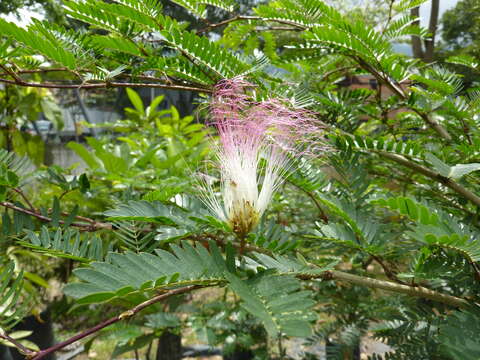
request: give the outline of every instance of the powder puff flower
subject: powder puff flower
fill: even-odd
[[[305,146],[298,142],[314,130],[318,130],[318,122],[311,113],[305,110],[294,110],[281,100],[269,99],[257,103],[247,92],[253,86],[240,78],[224,80],[216,86],[210,108],[210,124],[218,130],[219,141],[214,147],[220,172],[220,199],[216,195],[210,182],[204,181],[203,201],[219,219],[229,224],[234,232],[241,238],[245,237],[258,223],[269,204],[274,193],[292,170],[292,159],[305,152]]]

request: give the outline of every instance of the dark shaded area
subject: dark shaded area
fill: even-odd
[[[3,345],[0,345],[0,359],[3,360],[13,360],[13,359],[10,352],[10,348]]]
[[[156,357],[156,360],[179,360],[183,358],[183,353],[181,343],[181,336],[175,334],[166,330],[160,337],[158,341],[158,345]]]
[[[28,316],[20,323],[14,327],[13,331],[17,331],[24,330],[33,332],[27,339],[37,345],[40,349],[44,349],[53,346],[55,342],[52,324],[51,314],[49,310],[40,313],[40,318],[33,316]],[[15,349],[11,348],[10,351],[13,360],[24,360],[25,356],[20,353]],[[56,358],[54,354],[52,354],[45,357],[46,360],[55,360]],[[1,360],[3,360],[2,356]]]
[[[239,349],[232,353],[233,354],[225,355],[224,358],[226,360],[250,360],[254,358],[254,353],[250,350],[243,349]]]

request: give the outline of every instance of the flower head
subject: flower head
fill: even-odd
[[[267,208],[275,191],[282,183],[287,175],[292,169],[292,158],[304,152],[304,148],[298,141],[312,130],[316,121],[311,112],[303,110],[292,110],[283,101],[272,99],[256,102],[247,94],[247,90],[252,88],[252,85],[240,78],[221,81],[216,87],[210,109],[211,116],[210,125],[216,127],[219,135],[219,142],[215,147],[221,178],[221,201],[216,197],[210,184],[206,184],[207,191],[204,195],[204,201],[217,217],[230,224],[234,232],[242,237],[254,228]]]

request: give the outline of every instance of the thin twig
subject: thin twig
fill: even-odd
[[[78,189],[70,189],[68,190],[67,190],[63,192],[62,193],[58,198],[58,200],[60,200],[66,195]]]
[[[326,223],[328,223],[329,220],[322,207],[314,195],[310,192],[304,189],[291,181],[286,180],[288,181],[288,182],[306,194],[313,202],[319,211],[320,213],[320,218]]]
[[[52,222],[52,218],[45,216],[41,214],[36,211],[31,210],[17,206],[9,202],[3,201],[5,202],[0,202],[0,206],[4,206],[5,207],[25,214],[30,215],[42,221],[48,222]],[[75,227],[76,227],[83,231],[111,230],[112,230],[112,224],[97,222],[87,224],[79,223],[74,222],[69,225]],[[59,224],[65,224],[65,221],[59,220]]]
[[[309,280],[318,278],[322,278],[326,280],[338,280],[372,288],[385,290],[428,299],[458,308],[465,308],[472,305],[465,299],[450,295],[441,293],[421,286],[413,286],[400,284],[389,281],[379,280],[367,277],[360,276],[336,270],[329,270],[319,275],[299,275],[298,277],[304,280]]]
[[[299,30],[305,30],[306,27],[291,21],[279,19],[267,19],[257,16],[237,16],[214,24],[210,24],[206,27],[197,31],[197,34],[201,34],[212,30],[212,29],[226,25],[232,22],[244,20],[261,20],[267,22],[274,22],[282,24],[289,25]],[[286,30],[285,28],[281,30]]]
[[[386,33],[385,32],[390,24],[391,21],[393,17],[393,7],[395,0],[390,0],[389,4],[388,17],[388,18],[383,28],[382,33]]]
[[[79,220],[93,224],[97,222],[93,219],[86,217],[78,215],[76,215],[75,218]],[[70,214],[66,212],[61,212],[61,215],[64,216],[68,217]],[[50,209],[49,208],[49,213],[50,213],[54,210]]]
[[[33,354],[35,353],[31,350],[27,348],[19,342],[11,337],[5,333],[4,334],[0,333],[0,338],[4,339],[4,340],[9,342],[13,345],[22,353],[28,357],[28,356]]]
[[[390,291],[428,299],[452,306],[462,308],[470,306],[470,303],[465,299],[442,293],[414,284],[400,284],[395,282],[376,279],[335,270],[328,270],[318,274],[300,274],[296,277],[302,280],[312,280],[316,279],[344,281],[372,288]],[[246,244],[244,249],[247,252],[255,252],[272,255],[272,251],[252,245]],[[220,245],[226,245],[225,241],[220,239],[213,234],[206,234],[208,238],[214,239]],[[314,264],[307,264],[314,270],[317,266]],[[231,244],[238,249],[241,245],[234,243]],[[198,237],[192,239],[199,241],[203,241]]]
[[[69,69],[65,68],[43,68],[39,69],[33,69],[17,70],[15,74],[34,74],[38,73],[59,72],[73,72]],[[136,79],[154,82],[160,82],[164,83],[167,81],[166,78],[161,78],[153,76],[145,75],[133,75],[124,73],[117,76],[119,78],[127,78],[131,80]],[[77,77],[79,73],[84,73],[90,71],[87,69],[81,69],[74,73]],[[0,73],[0,77],[11,76],[13,75],[10,73]],[[71,82],[71,80],[65,80],[59,79],[54,81],[59,81],[66,82]],[[26,82],[22,79],[18,78],[17,81],[20,82]]]
[[[478,282],[480,282],[480,270],[478,264],[473,261],[472,262],[469,258],[467,261],[468,261],[470,265],[473,269],[475,276]]]
[[[377,151],[377,153],[383,157],[387,158],[397,163],[407,167],[440,183],[448,187],[464,197],[473,203],[477,206],[480,206],[480,197],[458,183],[451,179],[431,170],[428,168],[409,160],[403,156],[383,151]]]
[[[28,87],[46,88],[69,89],[95,89],[104,88],[127,87],[138,87],[161,88],[165,89],[189,91],[210,93],[214,90],[209,89],[183,85],[148,83],[117,82],[86,83],[72,84],[59,84],[48,82],[40,83],[36,83],[24,81],[9,80],[4,78],[0,78],[0,83],[4,83]]]
[[[234,17],[214,24],[210,24],[206,27],[197,31],[197,34],[201,34],[205,32],[210,31],[215,28],[223,26],[228,24],[232,22],[243,20],[260,20],[263,18],[256,16],[236,16]]]
[[[27,358],[33,360],[39,360],[44,358],[48,355],[53,353],[67,346],[93,334],[106,327],[125,319],[127,319],[135,315],[142,310],[152,305],[172,296],[189,292],[206,286],[198,285],[193,285],[172,290],[156,296],[122,313],[107,320],[68,339],[53,346],[35,353]]]
[[[396,275],[383,261],[380,257],[372,254],[370,254],[371,258],[377,262],[382,268],[386,276],[391,280],[404,285],[411,285],[399,279]]]
[[[365,61],[361,58],[357,56],[352,56],[353,59],[365,70],[372,74],[376,78],[379,83],[383,83],[394,93],[404,100],[408,99],[408,96],[401,87],[399,83],[392,81],[392,79],[378,71]],[[417,114],[434,130],[443,138],[448,141],[452,140],[451,136],[445,128],[440,124],[434,120],[429,117],[428,114],[417,109],[413,108],[411,109]]]
[[[23,79],[19,76],[14,71],[9,68],[5,66],[0,64],[0,68],[1,68],[10,76],[15,79],[16,82],[23,82]]]
[[[35,211],[35,209],[33,205],[23,192],[21,189],[17,188],[12,188],[12,190],[20,195],[24,200],[27,204],[30,209],[30,210]]]
[[[56,72],[67,72],[71,71],[67,68],[63,67],[59,68],[48,68],[28,69],[21,69],[16,71],[17,74],[33,74],[37,73]],[[10,75],[10,73],[2,73],[0,76]]]

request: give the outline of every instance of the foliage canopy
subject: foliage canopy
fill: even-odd
[[[374,28],[359,17],[351,17],[319,0],[278,0],[255,6],[249,15],[236,15],[236,2],[224,0],[173,1],[206,24],[201,29],[165,13],[157,0],[65,1],[66,15],[87,25],[86,31],[74,31],[56,23],[35,21],[25,29],[0,18],[0,82],[7,86],[91,90],[124,87],[133,106],[126,111],[126,119],[103,126],[119,136],[87,138],[88,145],[69,143],[88,166],[82,175],[56,167],[23,170],[25,161],[7,152],[0,154],[0,195],[4,209],[1,246],[4,259],[0,272],[0,302],[0,326],[8,330],[24,313],[29,292],[41,294],[42,279],[25,265],[30,256],[36,258],[38,268],[49,255],[60,269],[75,263],[73,274],[67,273],[64,291],[74,306],[109,303],[127,310],[109,322],[116,323],[148,307],[149,316],[136,318],[138,327],[159,320],[155,332],[138,334],[129,340],[141,347],[156,334],[170,327],[158,302],[172,296],[207,287],[223,288],[235,298],[219,307],[213,302],[192,312],[192,321],[180,325],[194,327],[213,344],[223,344],[228,335],[234,336],[236,346],[248,348],[264,340],[258,351],[266,351],[267,338],[302,337],[313,343],[324,338],[336,339],[338,355],[356,345],[369,331],[392,347],[388,359],[477,359],[480,285],[479,209],[480,205],[480,88],[474,82],[468,89],[451,64],[479,72],[479,58],[456,55],[439,64],[426,64],[393,51],[392,43],[414,36],[424,38],[430,36],[408,12],[423,1],[413,0],[392,1],[387,22]],[[197,102],[206,104],[219,80],[245,77],[254,85],[255,103],[270,98],[286,98],[292,108],[309,108],[325,125],[323,136],[330,149],[313,160],[294,159],[304,164],[289,175],[258,227],[241,239],[227,224],[213,217],[198,199],[198,187],[191,171],[215,157],[215,146],[207,146],[213,131],[192,116],[182,118],[174,107],[160,111],[161,96],[147,106],[133,89],[146,87],[197,92]],[[228,14],[227,20],[212,24],[205,19],[210,8]],[[31,183],[45,186],[45,194],[25,196]],[[247,334],[261,323],[265,330],[257,340]],[[203,323],[202,315],[217,308],[215,321]],[[56,349],[45,349],[30,356],[38,360]],[[171,305],[171,313],[192,311]],[[202,120],[206,117],[203,104],[196,115]],[[212,36],[212,32],[224,28],[223,36]],[[231,323],[244,325],[243,333]]]

